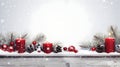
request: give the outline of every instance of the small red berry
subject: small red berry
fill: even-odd
[[[39,49],[38,53],[42,52],[40,51]]]
[[[66,51],[67,51],[67,47],[64,47],[63,50]]]
[[[37,45],[35,44],[38,42],[34,41],[32,43],[33,45]]]
[[[14,46],[14,42],[12,40],[10,43],[10,46]]]
[[[77,51],[79,50],[74,50],[75,53],[79,52]]]
[[[91,50],[92,51],[96,51],[96,47],[92,47]]]

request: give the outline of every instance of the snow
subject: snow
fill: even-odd
[[[3,2],[1,2],[1,6],[4,6],[6,4]]]
[[[35,51],[31,53],[26,53],[28,52],[22,53],[18,53],[17,51],[15,52],[8,53],[10,52],[0,50],[0,55],[7,56],[120,56],[120,53],[114,52],[108,53],[102,52],[104,53],[98,53],[94,51],[84,50],[79,50],[79,52],[78,53],[70,52],[63,51],[59,53],[52,53],[54,52],[47,54],[41,51],[39,54],[37,51]]]
[[[6,21],[4,19],[0,19],[1,24],[2,24]]]

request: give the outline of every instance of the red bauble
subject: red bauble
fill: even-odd
[[[7,51],[8,46],[5,44],[2,45],[2,50],[5,51]]]
[[[14,42],[12,40],[10,43],[10,46],[14,46]]]
[[[14,47],[13,46],[9,46],[7,50],[9,52],[14,52]]]
[[[79,50],[74,50],[75,53],[79,52],[77,51]]]
[[[67,47],[64,47],[63,50],[66,51],[67,51]]]
[[[70,52],[75,50],[75,47],[74,46],[70,46],[69,48],[68,46],[68,51],[70,51]]]
[[[35,41],[34,41],[31,43],[35,46],[37,42]]]
[[[92,51],[96,51],[96,47],[92,47],[91,50]]]
[[[41,50],[37,51],[39,53],[42,51],[39,51]]]

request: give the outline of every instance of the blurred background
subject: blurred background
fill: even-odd
[[[120,28],[120,6],[120,0],[0,0],[0,32],[2,33],[13,32],[22,33],[27,32],[31,34],[31,37],[34,36],[39,33],[43,33],[46,35],[47,39],[47,41],[53,42],[56,41],[60,41],[67,44],[73,44],[75,45],[82,41],[84,41],[91,40],[94,34],[97,33],[106,33],[107,35],[107,30],[110,25],[118,26],[119,30]]]

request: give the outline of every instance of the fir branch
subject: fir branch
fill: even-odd
[[[13,33],[11,33],[11,39],[9,40],[13,41]]]
[[[94,40],[98,42],[99,44],[103,44],[104,42],[104,38],[103,38],[100,36],[94,35]]]
[[[21,36],[23,37],[20,38],[24,38],[29,34],[27,33]]]
[[[82,42],[79,46],[83,48],[89,48],[93,46],[94,45],[90,42]]]
[[[59,42],[54,42],[53,45],[56,46],[57,45],[62,46],[62,42],[58,41]]]
[[[6,40],[4,36],[2,36],[4,35],[0,33],[0,45],[1,45],[7,42],[6,41]]]
[[[105,40],[105,39],[107,36],[105,34],[99,33],[95,35],[94,36],[94,40],[97,44],[101,45],[99,44],[104,44]]]
[[[35,39],[35,41],[42,42],[46,40],[46,36],[43,34],[38,34]]]

